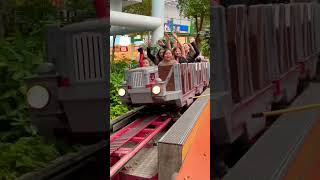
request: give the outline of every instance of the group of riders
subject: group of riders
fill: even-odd
[[[202,58],[199,56],[200,52],[195,42],[194,38],[192,38],[191,43],[187,43],[181,44],[175,32],[174,33],[173,31],[172,35],[173,39],[174,37],[173,48],[170,41],[170,36],[166,33],[164,37],[165,41],[159,40],[157,44],[158,44],[160,48],[156,54],[157,55],[153,55],[151,52],[151,44],[152,46],[150,39],[147,43],[148,47],[147,48],[147,57],[144,56],[143,48],[141,46],[138,50],[140,53],[140,59],[139,61],[140,67],[148,67],[152,64],[159,66],[166,66],[175,64],[180,63],[190,63],[201,62]]]

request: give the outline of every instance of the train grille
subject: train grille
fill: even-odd
[[[82,33],[73,37],[73,49],[74,49],[73,53],[74,59],[75,77],[77,81],[104,80],[105,76],[105,60],[103,50],[104,52],[103,45],[103,38],[101,34],[95,33]]]
[[[144,87],[145,83],[144,85],[143,72],[132,72],[131,77],[131,83],[133,88],[137,88]]]

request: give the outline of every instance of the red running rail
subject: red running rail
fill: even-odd
[[[152,116],[137,120],[127,126],[110,137],[110,178],[114,177],[130,159],[134,157],[142,148],[146,146],[148,142],[164,128],[172,119],[172,118],[167,115],[160,116]],[[124,147],[128,142],[136,144],[132,147],[128,148],[129,147]]]

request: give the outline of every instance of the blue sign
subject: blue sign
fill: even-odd
[[[185,25],[179,25],[179,31],[182,32],[188,33],[189,31],[189,26]]]
[[[170,32],[175,31],[179,33],[190,33],[190,25],[186,25],[176,24],[173,23],[173,19],[169,20],[168,19],[167,23],[164,24],[165,32]]]

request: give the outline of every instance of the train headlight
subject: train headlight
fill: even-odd
[[[126,92],[125,89],[121,88],[118,90],[118,95],[122,97],[125,96]]]
[[[152,89],[152,93],[157,95],[161,92],[161,88],[158,86],[153,86]]]
[[[41,109],[43,108],[49,103],[50,97],[49,91],[45,87],[38,85],[36,85],[32,87],[27,91],[27,101],[29,105],[33,108],[37,109]]]

